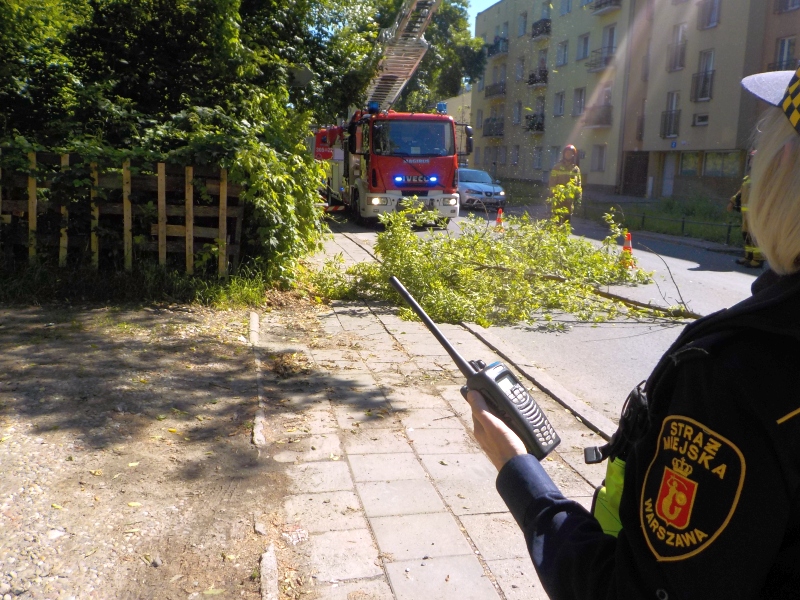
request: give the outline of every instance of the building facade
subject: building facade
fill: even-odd
[[[585,189],[654,197],[692,197],[727,198],[739,187],[758,110],[755,102],[740,88],[740,78],[776,65],[796,64],[794,38],[800,24],[799,0],[501,0],[476,16],[475,34],[485,40],[487,52],[486,74],[472,92],[472,122],[475,128],[475,151],[469,163],[506,182],[548,182],[549,172],[567,143],[578,147]]]

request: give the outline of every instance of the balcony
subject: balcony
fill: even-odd
[[[585,64],[588,72],[598,72],[606,69],[613,61],[616,49],[614,46],[608,46],[592,51]]]
[[[781,13],[791,11],[800,8],[800,0],[775,0],[774,9],[774,13]]]
[[[713,96],[713,84],[715,71],[710,71],[695,73],[692,78],[691,99],[692,102],[702,102],[711,100]]]
[[[497,56],[503,55],[508,53],[509,49],[509,42],[507,38],[496,38],[493,44],[487,46],[487,57],[491,58]]]
[[[715,27],[719,24],[720,8],[721,0],[702,0],[698,4],[698,18],[697,29],[702,30],[709,29]]]
[[[545,68],[540,68],[530,73],[528,80],[528,85],[536,87],[545,86],[548,84],[548,77],[549,71]]]
[[[583,126],[587,128],[597,128],[610,127],[612,124],[612,105],[599,105],[585,108]]]
[[[673,138],[678,137],[679,133],[680,110],[675,110],[662,112],[660,136],[662,138]]]
[[[637,118],[636,134],[636,141],[643,141],[644,137],[645,117],[642,115]]]
[[[539,112],[525,116],[525,130],[535,133],[543,133],[545,130],[545,112]]]
[[[590,10],[592,10],[592,14],[596,16],[602,15],[613,11],[621,9],[622,0],[596,0],[589,5]]]
[[[672,72],[684,69],[686,62],[686,48],[687,44],[685,40],[681,42],[668,45],[667,66],[667,71]]]
[[[486,86],[484,92],[485,94],[485,98],[489,98],[498,96],[505,95],[506,91],[506,82],[499,82],[501,83],[496,83]]]
[[[800,66],[800,60],[793,58],[786,58],[782,60],[774,63],[768,64],[767,71],[795,70]]]
[[[531,35],[534,40],[540,39],[544,39],[548,38],[551,34],[552,28],[551,23],[551,19],[547,18],[548,19],[541,19],[537,21],[532,24],[532,28]]]
[[[500,137],[504,136],[504,119],[500,118],[486,118],[483,123],[483,137]]]

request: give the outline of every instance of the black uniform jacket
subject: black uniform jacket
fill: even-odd
[[[800,598],[800,274],[782,277],[768,271],[755,282],[751,298],[689,325],[659,363],[647,383],[650,428],[628,456],[620,513],[623,528],[617,539],[604,534],[590,513],[577,503],[565,498],[532,455],[520,456],[509,461],[498,474],[497,488],[523,531],[541,582],[552,599],[676,599]]]

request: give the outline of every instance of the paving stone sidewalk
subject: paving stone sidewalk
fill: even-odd
[[[468,406],[459,393],[463,378],[443,349],[421,323],[401,321],[394,307],[338,302],[318,316],[324,330],[323,341],[304,345],[300,339],[289,339],[272,314],[262,316],[259,352],[266,357],[289,352],[311,358],[313,371],[293,388],[290,381],[266,381],[266,404],[281,404],[283,419],[293,419],[289,435],[274,422],[270,448],[282,447],[272,458],[289,464],[290,494],[283,503],[284,519],[299,535],[295,551],[303,558],[320,598],[337,599],[542,599],[547,598],[534,571],[519,529],[495,490],[496,471],[474,440]],[[545,468],[566,494],[589,507],[594,487],[603,477],[603,467],[583,465],[582,449],[603,441],[552,399],[535,389],[533,395],[547,413],[563,440],[559,448],[544,461]],[[442,330],[467,359],[498,360],[476,337],[460,326],[442,326]],[[341,253],[347,262],[368,257],[363,248],[339,235],[329,246],[327,254]]]

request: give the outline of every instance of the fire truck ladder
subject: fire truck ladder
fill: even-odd
[[[383,53],[378,68],[378,73],[369,85],[367,92],[368,101],[379,103],[380,110],[387,110],[392,106],[417,68],[429,46],[423,35],[431,19],[441,0],[406,0],[396,21],[391,27],[382,29],[377,42],[383,47]]]

